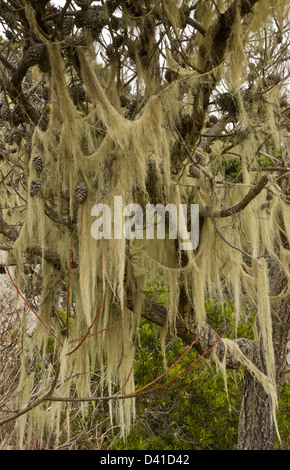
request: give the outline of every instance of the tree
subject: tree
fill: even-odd
[[[16,279],[8,272],[13,284],[38,322],[33,342],[46,350],[48,334],[55,340],[54,367],[48,367],[38,382],[37,398],[33,386],[34,375],[28,373],[27,362],[32,360],[29,351],[22,346],[23,367],[12,409],[16,412],[3,417],[1,424],[17,418],[22,420],[20,442],[26,425],[37,421],[40,433],[53,421],[56,434],[63,403],[96,401],[107,399],[125,434],[134,416],[133,336],[141,316],[172,332],[212,361],[225,373],[226,369],[244,369],[244,392],[239,425],[239,449],[273,449],[274,445],[277,406],[285,372],[290,313],[289,290],[289,176],[288,145],[289,107],[287,102],[289,9],[287,0],[160,1],[65,1],[58,7],[47,1],[0,1],[3,33],[1,52],[1,116],[3,140],[1,151],[1,208],[0,231],[4,250],[10,252],[5,266],[16,265]],[[218,301],[231,300],[235,305],[236,324],[256,310],[255,340],[220,338],[206,314],[205,302],[211,299]],[[146,237],[140,218],[148,206],[155,208],[161,203],[161,216],[153,215],[153,228],[164,216],[166,237]],[[147,281],[161,275],[169,291],[169,303],[167,307],[145,296]],[[100,390],[108,395],[92,393],[88,372],[94,368],[96,362],[101,366]],[[172,206],[179,208],[180,231],[172,237]],[[199,242],[184,250],[186,235],[192,242],[199,226]],[[36,288],[40,291],[39,309],[33,308],[31,299]],[[189,212],[195,203],[199,205],[198,226]],[[64,314],[62,326],[58,326],[60,301]],[[46,411],[47,401],[51,404],[50,413]]]

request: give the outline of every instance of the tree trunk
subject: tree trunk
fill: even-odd
[[[275,439],[275,426],[272,414],[272,409],[271,400],[265,392],[262,386],[255,381],[247,371],[245,371],[244,388],[243,398],[240,412],[239,427],[239,450],[271,450],[275,449],[274,441]],[[272,273],[271,295],[273,296],[272,309],[273,340],[275,356],[277,393],[279,398],[281,387],[284,380],[284,376],[286,368],[287,344],[290,321],[290,295],[286,293],[287,279],[282,271],[275,269]],[[260,357],[262,357],[262,345],[260,345]],[[284,291],[285,295],[280,297],[275,297],[280,295]],[[260,366],[264,361],[260,360]]]
[[[240,412],[239,429],[239,450],[273,450],[274,448],[275,428],[272,416],[271,400],[269,398],[266,394],[262,386],[255,381],[248,372],[245,372],[243,401]]]

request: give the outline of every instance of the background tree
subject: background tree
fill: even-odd
[[[38,319],[33,345],[40,345],[44,358],[49,334],[55,341],[54,359],[38,379],[36,392],[34,388],[34,376],[27,365],[34,355],[26,337],[21,338],[23,363],[17,389],[1,424],[19,418],[19,446],[23,443],[25,432],[32,437],[32,422],[40,435],[50,429],[58,436],[60,415],[74,399],[82,402],[99,401],[86,372],[93,370],[96,362],[101,368],[100,392],[106,391],[111,411],[126,433],[134,416],[134,386],[134,335],[141,315],[177,335],[215,363],[225,375],[226,369],[244,369],[244,391],[239,424],[239,448],[272,449],[274,445],[277,406],[285,372],[289,321],[289,182],[288,142],[289,110],[287,101],[289,8],[286,0],[183,1],[67,1],[56,7],[50,1],[0,1],[3,38],[1,50],[1,116],[3,140],[1,151],[1,209],[0,230],[5,251],[10,253],[5,265],[17,265],[15,288],[25,292],[27,306]],[[98,201],[114,207],[114,196],[122,196],[124,205],[134,203],[144,208],[149,203],[200,204],[200,243],[195,251],[182,251],[181,239],[149,240],[136,236],[133,240],[117,239],[94,240],[91,234],[92,208]],[[255,338],[220,338],[204,308],[208,299],[231,300],[235,305],[236,326],[256,310]],[[170,293],[167,307],[145,296],[147,282],[160,274]],[[39,309],[33,308],[31,297],[39,292]],[[58,304],[61,298],[64,315],[60,323]]]

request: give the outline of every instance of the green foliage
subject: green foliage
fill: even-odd
[[[259,164],[263,167],[272,167],[274,166],[273,162],[268,156],[262,155],[258,158],[258,160]]]
[[[240,318],[237,326],[236,323],[236,318],[233,312],[234,308],[233,304],[229,302],[225,302],[218,304],[212,300],[206,303],[207,316],[209,324],[219,333],[221,337],[226,337],[232,339],[236,337],[244,337],[249,339],[254,340],[253,327],[255,320],[255,312],[251,312],[247,318]]]
[[[222,163],[223,170],[225,175],[225,178],[229,180],[235,180],[238,176],[240,173],[242,168],[241,163],[241,161],[239,157],[230,155],[227,155],[227,157],[223,158]]]
[[[154,279],[148,283],[148,290],[146,291],[146,295],[151,299],[156,301],[166,306],[168,306],[168,291],[167,287],[164,282],[163,278],[159,275],[157,275]]]
[[[279,166],[282,160],[282,150],[281,148],[277,148],[273,145],[271,145],[267,154],[265,155],[262,154],[258,159],[259,164],[263,167],[270,167]]]
[[[238,438],[238,424],[243,385],[243,372],[227,371],[227,396],[224,380],[221,374],[217,373],[216,368],[205,359],[196,363],[190,371],[162,389],[143,396],[137,399],[137,421],[125,442],[118,438],[113,445],[105,442],[104,448],[109,445],[110,449],[127,450],[188,450],[192,449],[229,450],[237,448]],[[136,390],[151,382],[163,373],[170,365],[175,363],[188,347],[178,338],[168,335],[163,349],[159,328],[150,322],[142,319],[136,341],[141,346],[137,346],[135,369]],[[254,312],[236,326],[233,305],[226,302],[219,304],[209,300],[206,305],[208,321],[222,337],[234,338],[239,337],[253,338],[252,328],[255,318]],[[289,392],[283,387],[280,403],[281,407],[278,417],[283,442],[287,443],[287,405],[289,410]],[[192,349],[168,374],[154,385],[159,385],[174,377],[198,359],[199,355]],[[166,304],[166,287],[160,277],[149,285],[149,297]]]
[[[277,417],[279,428],[280,436],[283,443],[285,449],[290,449],[290,388],[289,383],[283,383],[282,386]],[[279,444],[277,441],[277,447]]]
[[[162,389],[137,399],[137,421],[125,443],[118,439],[112,449],[173,450],[208,449],[234,449],[237,445],[237,434],[242,385],[242,374],[229,371],[227,384],[228,396],[225,391],[224,378],[216,372],[216,368],[205,359],[196,363],[190,371]],[[170,365],[175,363],[188,347],[180,339],[168,335],[165,344],[165,353],[160,336],[160,329],[143,318],[138,333],[138,343],[135,367],[136,389],[140,388],[151,382],[163,373]],[[235,337],[235,319],[233,313],[233,307],[230,303],[216,304],[212,300],[206,306],[209,319],[214,327],[228,337]],[[191,349],[184,358],[160,380],[156,385],[163,383],[174,378],[198,359],[199,355]],[[160,277],[149,285],[149,297],[166,304],[166,287]],[[237,330],[238,335],[251,337],[251,329],[254,319],[254,315],[246,321],[242,321]]]
[[[163,450],[218,449],[227,449],[234,448],[237,443],[238,411],[241,398],[241,391],[238,387],[241,383],[241,376],[232,372],[228,373],[228,380],[229,400],[225,392],[223,376],[216,373],[216,368],[204,360],[194,365],[189,373],[182,375],[179,379],[160,390],[137,400],[137,422],[125,443],[118,441],[114,448],[124,449]],[[142,319],[139,332],[140,342],[143,346],[137,349],[135,372],[136,385],[137,389],[152,381],[165,371],[165,359],[168,367],[176,361],[184,352],[186,347],[180,339],[169,336],[166,341],[165,354],[164,358],[161,344],[156,327]],[[168,375],[161,379],[160,383],[173,378],[183,370],[198,359],[198,354],[191,350],[178,365],[171,369]]]

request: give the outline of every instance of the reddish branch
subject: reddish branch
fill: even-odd
[[[0,342],[10,343],[14,344],[24,342],[21,340],[16,340],[12,341],[14,340],[9,340],[0,338]]]
[[[23,410],[15,411],[13,415],[1,421],[0,424],[1,425],[16,419],[30,411],[41,404],[45,401],[69,402],[76,403],[82,402],[105,401],[124,399],[128,399],[151,393],[161,389],[175,381],[190,370],[195,364],[205,357],[216,345],[220,338],[218,338],[215,343],[192,363],[188,367],[184,369],[177,375],[163,384],[146,391],[144,389],[155,383],[172,369],[191,348],[193,343],[180,358],[159,377],[144,387],[134,392],[128,394],[120,395],[120,393],[126,386],[133,371],[135,360],[133,363],[127,378],[124,384],[116,394],[108,396],[87,397],[83,398],[53,397],[52,394],[57,385],[60,367],[58,367],[55,377],[48,393],[36,400],[32,402],[25,408]]]
[[[167,316],[168,312],[165,306],[145,297],[143,304],[142,311],[142,316],[148,320],[162,327],[167,324]],[[176,335],[183,340],[186,344],[190,344],[198,335],[199,331],[199,326],[194,322],[195,313],[190,314],[191,321],[185,321],[182,317],[182,311],[177,316],[175,328],[176,330]],[[203,354],[207,350],[220,338],[218,334],[209,324],[204,324],[203,329],[200,336],[193,347],[199,354]],[[257,356],[257,344],[252,341],[245,338],[239,338],[232,341],[237,344],[240,349],[250,360],[254,361]],[[240,363],[233,355],[228,352],[225,359],[226,361],[226,367],[230,369],[239,369],[242,367]],[[218,341],[216,351],[217,356],[221,361],[224,357],[225,353],[225,349],[223,341]]]
[[[197,359],[186,368],[182,370],[179,374],[174,377],[166,382],[152,389],[148,390],[144,390],[145,387],[134,392],[122,395],[117,394],[108,396],[85,397],[75,398],[59,397],[47,396],[46,400],[50,401],[79,403],[82,402],[107,401],[119,399],[128,399],[138,397],[147,394],[152,393],[165,387],[175,381],[190,370],[193,366],[207,355],[216,345],[220,339],[219,337],[211,346],[208,350],[204,351]],[[151,383],[154,383],[162,377],[175,365],[179,362],[177,360],[176,363],[171,367],[163,374]],[[132,367],[129,376],[132,372],[133,365]],[[150,385],[149,383],[146,387]],[[14,418],[12,417],[10,420]]]
[[[168,385],[175,381],[190,370],[195,364],[205,357],[205,355],[209,353],[216,345],[219,342],[220,338],[218,338],[213,344],[212,346],[205,351],[192,363],[186,368],[184,369],[177,375],[163,384],[156,387],[147,391],[142,391],[140,394],[140,390],[142,390],[143,389],[138,390],[133,394],[131,395],[138,397],[145,394],[151,393],[164,388]],[[128,395],[126,398],[131,396]]]
[[[91,337],[106,331],[114,327],[119,324],[123,321],[124,321],[125,317],[125,315],[122,319],[111,325],[103,329],[89,335],[87,335],[84,337],[78,339],[72,340],[69,342],[71,343],[75,342],[80,341],[89,337]],[[101,305],[100,310],[102,307]]]
[[[201,332],[200,332],[197,337],[193,340],[191,344],[186,350],[179,358],[176,362],[169,367],[165,372],[151,382],[146,385],[140,389],[137,390],[136,393],[138,392],[138,393],[142,391],[155,383],[168,373],[171,369],[175,367],[181,360],[192,348],[199,338],[201,334]]]
[[[96,314],[94,319],[92,323],[88,329],[87,332],[84,337],[81,338],[76,340],[71,341],[70,343],[78,341],[80,341],[80,343],[71,351],[66,355],[69,355],[76,351],[83,343],[86,339],[87,338],[93,335],[89,335],[90,332],[97,319],[100,312],[101,312],[104,302],[104,300],[103,299],[100,307]],[[101,332],[97,332],[93,334],[97,334]],[[110,327],[114,326],[116,325],[113,325]]]
[[[126,386],[129,380],[129,379],[133,372],[135,363],[135,359],[132,364],[132,366],[129,373],[127,378],[125,382],[122,387],[117,391],[119,392],[115,392],[117,393],[113,395],[115,396],[118,396],[120,393]]]

